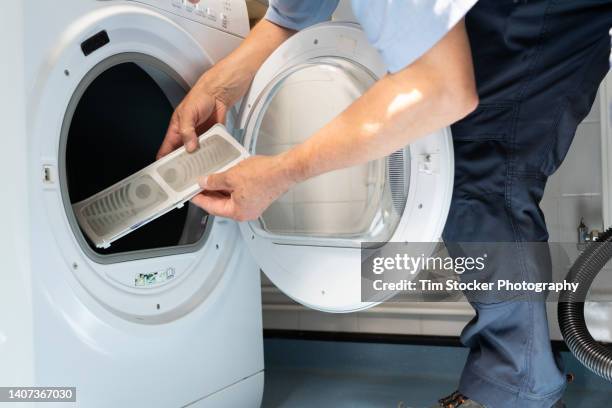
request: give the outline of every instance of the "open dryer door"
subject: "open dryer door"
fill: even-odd
[[[375,305],[361,301],[360,249],[362,242],[434,242],[439,240],[447,216],[452,190],[454,166],[450,129],[443,129],[381,160],[319,176],[295,187],[278,200],[257,221],[241,224],[241,231],[265,274],[287,295],[308,307],[329,312],[349,312],[364,309]],[[244,100],[239,121],[244,143],[251,154],[277,154],[299,144],[345,109],[387,72],[376,50],[371,47],[358,25],[345,23],[325,23],[300,32],[284,43],[262,66]]]

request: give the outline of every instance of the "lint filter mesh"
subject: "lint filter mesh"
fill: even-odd
[[[179,208],[201,190],[197,181],[198,177],[224,171],[247,157],[249,153],[227,131],[223,125],[215,125],[207,132],[199,137],[199,149],[190,154],[183,147],[119,182],[90,197],[73,205],[73,209],[80,227],[91,241],[99,248],[109,247],[111,243],[175,208]]]

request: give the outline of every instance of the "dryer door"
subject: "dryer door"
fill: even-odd
[[[295,300],[311,308],[332,312],[349,312],[367,308],[375,304],[361,301],[360,250],[362,242],[433,242],[439,240],[447,216],[452,190],[454,164],[450,129],[443,129],[383,159],[316,177],[295,187],[276,202],[257,221],[241,224],[241,230],[253,254],[268,277],[283,291]],[[377,51],[371,47],[359,26],[346,23],[325,23],[300,32],[282,45],[265,63],[257,74],[250,90],[244,101],[239,121],[245,145],[252,154],[270,155],[280,153],[303,141],[340,113],[386,73]]]

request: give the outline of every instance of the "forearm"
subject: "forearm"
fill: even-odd
[[[240,99],[248,88],[257,71],[263,63],[272,53],[276,48],[292,35],[294,31],[281,27],[264,19],[258,23],[238,48],[214,66],[202,76],[195,87],[203,87],[211,92],[228,106],[232,105]]]
[[[419,138],[451,124],[465,116],[476,107],[477,101],[469,48],[462,24],[456,28],[427,54],[409,67],[395,74],[385,76],[341,114],[302,144],[297,146],[283,155],[291,178],[298,182],[326,172],[363,163],[386,156]]]

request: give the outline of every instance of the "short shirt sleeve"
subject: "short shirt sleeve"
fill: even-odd
[[[401,70],[412,63],[424,54],[446,35],[465,15],[478,0],[352,0],[352,4],[355,15],[362,26],[370,42],[380,53],[389,71],[393,73]]]
[[[268,10],[265,16],[266,19],[278,25],[294,30],[299,30],[318,23],[330,20],[331,16],[338,4],[338,0],[270,0]]]

